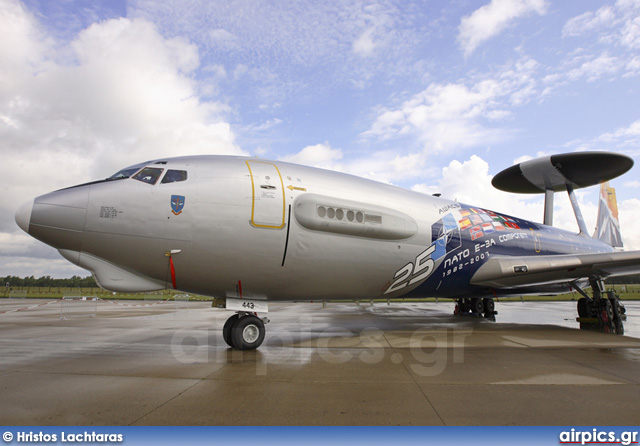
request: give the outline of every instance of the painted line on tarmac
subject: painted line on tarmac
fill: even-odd
[[[136,304],[128,304],[120,303],[100,298],[97,298],[101,301],[112,304],[120,306],[135,307],[148,307],[153,306],[164,303],[167,303],[168,301],[173,299],[173,296],[168,298],[161,301],[155,302],[151,304],[144,304],[140,305]]]
[[[20,311],[24,311],[44,306],[54,303],[62,301],[64,299],[59,299],[57,300],[56,300],[32,306],[15,309],[3,311],[0,311],[0,314],[4,314],[16,312]]]

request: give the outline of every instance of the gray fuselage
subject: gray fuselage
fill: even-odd
[[[53,192],[37,198],[19,213],[18,222],[32,236],[58,249],[66,259],[92,272],[101,286],[112,291],[147,291],[168,288],[217,297],[247,297],[270,300],[361,299],[408,295],[453,297],[492,292],[469,285],[475,271],[492,256],[608,252],[611,247],[587,237],[451,201],[344,174],[277,161],[225,156],[200,156],[151,161],[131,168],[129,177],[95,182]]]

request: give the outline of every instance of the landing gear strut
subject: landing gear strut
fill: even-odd
[[[456,305],[454,310],[454,314],[459,315],[470,314],[476,316],[482,316],[488,319],[495,321],[495,317],[498,313],[495,309],[495,304],[493,298],[466,297],[456,299]]]
[[[580,324],[580,329],[599,331],[605,333],[614,333],[620,335],[624,335],[624,327],[623,322],[626,321],[626,310],[618,297],[614,291],[605,291],[604,283],[601,279],[591,278],[590,281],[593,293],[593,298],[589,297],[584,291],[574,285],[576,289],[583,297],[578,300],[577,311],[578,309],[578,318],[576,319]]]
[[[225,341],[230,347],[242,350],[252,350],[258,348],[263,341],[266,333],[264,321],[252,313],[248,313],[240,312],[230,317],[225,323],[223,330],[223,337]]]

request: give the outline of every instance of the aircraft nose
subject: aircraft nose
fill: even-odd
[[[15,220],[18,225],[21,229],[27,233],[29,233],[29,228],[34,201],[35,200],[30,200],[19,207],[15,215]]]
[[[60,190],[35,198],[31,205],[27,204],[20,208],[16,214],[16,220],[21,228],[37,239],[58,249],[77,251],[81,250],[82,237],[85,225],[90,186],[80,186],[73,188]]]

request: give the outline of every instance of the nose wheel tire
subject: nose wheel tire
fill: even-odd
[[[255,315],[248,315],[241,317],[237,314],[230,317],[226,322],[223,328],[223,337],[226,343],[233,348],[244,350],[252,350],[258,348],[262,343],[264,339],[266,331],[263,321]]]
[[[239,318],[239,314],[235,314],[229,318],[225,323],[223,329],[223,337],[225,342],[231,347],[233,347],[232,340],[232,329],[233,325],[237,322]]]

